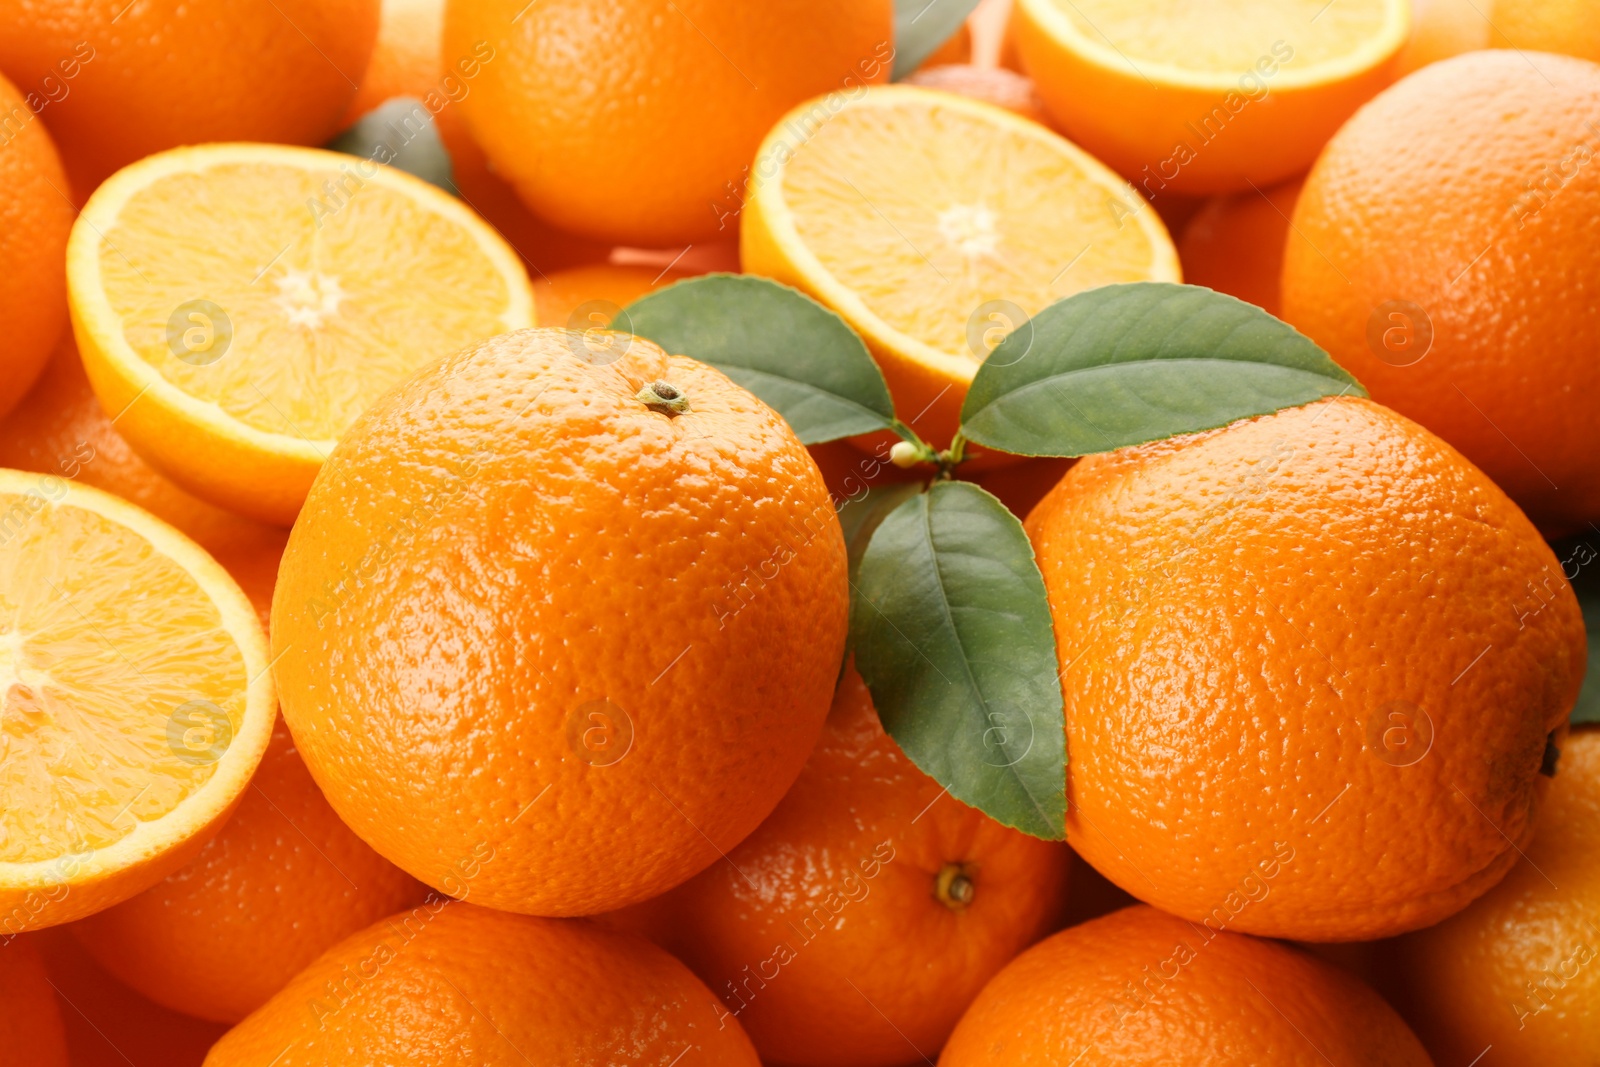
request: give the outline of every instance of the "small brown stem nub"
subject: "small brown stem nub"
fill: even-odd
[[[652,410],[672,417],[690,411],[690,405],[687,397],[676,386],[661,380],[656,380],[643,388],[636,395],[636,399]]]
[[[969,906],[975,897],[976,888],[975,881],[962,864],[945,864],[936,875],[934,891],[935,898],[953,911],[960,911]]]

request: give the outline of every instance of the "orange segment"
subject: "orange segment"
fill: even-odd
[[[961,400],[979,363],[1020,318],[1083,289],[1118,282],[1179,279],[1177,256],[1161,222],[1128,185],[1084,152],[1040,125],[992,105],[933,90],[899,86],[820,98],[798,108],[773,129],[757,158],[741,232],[744,267],[799,287],[838,311],[866,338],[887,375],[902,419],[919,419],[918,432],[942,442],[954,431]]]
[[[177,531],[114,496],[53,477],[0,470],[0,758],[6,768],[0,799],[0,905],[30,927],[76,919],[133,895],[181,865],[230,810],[265,748],[275,708],[262,630],[248,599],[214,561]]]
[[[86,206],[69,246],[68,274],[75,329],[93,386],[127,438],[151,462],[197,496],[268,521],[291,522],[312,478],[344,429],[378,396],[419,367],[479,339],[532,324],[532,299],[525,273],[512,250],[470,209],[425,182],[369,161],[311,149],[236,144],[172,150],[126,168],[100,188]]]
[[[1219,0],[1201,6],[1177,0],[1017,0],[1013,31],[1022,61],[1064,132],[1150,193],[1191,195],[1240,190],[1286,178],[1308,167],[1323,144],[1356,108],[1391,80],[1394,58],[1407,39],[1410,17],[1408,0]]]

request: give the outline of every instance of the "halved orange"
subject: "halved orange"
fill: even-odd
[[[320,150],[271,145],[222,144],[176,149],[146,158],[117,173],[92,195],[75,226],[68,246],[68,283],[75,333],[92,385],[123,434],[147,461],[198,497],[268,522],[291,523],[321,463],[344,430],[376,397],[420,367],[491,335],[533,325],[533,298],[523,266],[508,245],[468,207],[426,182],[373,161]]]
[[[0,765],[0,910],[5,934],[71,921],[132,897],[184,865],[229,815],[266,748],[277,708],[263,630],[251,602],[220,566],[183,534],[119,497],[57,477],[0,469]]]
[[[837,311],[864,337],[887,377],[898,414],[925,438],[942,446],[956,429],[962,400],[977,368],[1007,332],[1057,299],[1108,283],[1180,279],[1178,259],[1170,238],[1152,208],[1109,169],[1049,129],[994,105],[931,89],[892,85],[817,98],[789,113],[769,134],[756,159],[740,230],[744,269],[794,285]]]
[[[1410,33],[1410,0],[1214,0],[1200,5],[1186,0],[1018,0],[1012,29],[1023,64],[1062,131],[1152,195],[1198,195],[1242,190],[1279,181],[1306,170],[1335,131],[1364,102],[1393,80],[1396,56]]]

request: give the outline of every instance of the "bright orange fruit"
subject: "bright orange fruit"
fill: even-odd
[[[162,1006],[202,1018],[232,1023],[252,1012],[328,947],[383,917],[422,901],[424,888],[373,851],[339,820],[306,771],[286,727],[280,723],[238,810],[192,862],[142,894],[71,926],[81,943],[107,971]]]
[[[989,983],[961,1021],[939,1060],[940,1067],[970,1067],[1000,1063],[1022,1067],[1211,1067],[1218,1064],[1269,1064],[1273,1067],[1327,1067],[1329,1063],[1385,1067],[1433,1067],[1424,1049],[1397,1014],[1373,991],[1341,970],[1281,944],[1201,928],[1145,906],[1134,906],[1065,930],[1024,952]]]
[[[1490,48],[1507,48],[1529,53],[1559,53],[1600,62],[1600,10],[1589,0],[1414,0],[1415,23],[1410,40],[1400,56],[1400,73],[1409,73],[1429,64],[1465,52]],[[1528,61],[1538,64],[1542,59],[1528,55]]]
[[[54,344],[66,330],[65,244],[75,215],[69,187],[49,133],[14,85],[0,76],[0,319],[5,322],[5,343],[0,355],[0,418],[12,409],[42,371]]]
[[[1046,931],[1063,912],[1069,849],[1008,829],[958,801],[913,765],[883,731],[863,680],[851,667],[841,681],[823,736],[793,787],[772,815],[728,857],[670,893],[614,920],[646,933],[683,960],[714,990],[768,1062],[825,1067],[890,1067],[933,1055],[983,984],[1019,951]]]
[[[1120,282],[1180,280],[1176,250],[1157,215],[1120,177],[1060,135],[1013,112],[979,100],[913,86],[874,87],[852,97],[824,97],[804,103],[772,129],[756,160],[747,208],[739,221],[744,270],[795,286],[834,310],[862,335],[884,372],[900,418],[936,447],[946,445],[956,430],[965,393],[984,358],[1024,317],[1085,289]]]
[[[657,895],[711,864],[764,820],[800,771],[826,717],[845,642],[848,596],[845,548],[832,503],[814,463],[780,416],[713,369],[628,335],[535,330],[505,334],[433,365],[391,393],[357,422],[328,460],[291,535],[274,599],[272,637],[284,714],[313,776],[344,820],[384,856],[435,888],[498,908],[544,914],[603,912]]]
[[[893,0],[765,0],[757,5],[705,0],[601,0],[550,0],[530,6],[525,0],[447,0],[444,39],[446,56],[468,55],[482,41],[496,54],[459,105],[491,162],[535,212],[559,227],[621,244],[661,247],[709,238],[735,227],[757,146],[784,113],[805,99],[840,89],[853,96],[864,85],[888,81],[893,58]],[[623,157],[660,165],[618,165]]]
[[[670,268],[605,263],[581,266],[553,272],[534,279],[535,319],[539,326],[577,330],[604,329],[610,326],[619,311],[635,300],[659,288],[669,285],[692,275]]]
[[[254,609],[236,583],[197,544],[120,497],[55,476],[0,469],[0,719],[4,724],[6,775],[0,779],[0,910],[9,933],[73,921],[130,898],[185,864],[224,823],[243,793],[271,734],[275,702],[265,639]]]
[[[1410,0],[1347,0],[1332,6],[1324,0],[1213,0],[1200,5],[1181,0],[1016,0],[1012,30],[1021,60],[1063,133],[1131,180],[1145,194],[1209,195],[1277,183],[1306,170],[1327,140],[1358,107],[1392,80],[1395,56],[1407,40]]]
[[[367,64],[378,26],[379,0],[277,0],[229,5],[225,14],[182,0],[86,0],[66,5],[43,0],[0,0],[0,69],[26,93],[59,142],[78,198],[85,198],[112,172],[144,156],[180,145],[236,140],[320,144],[335,132]]]
[[[1465,910],[1437,926],[1408,936],[1395,944],[1401,991],[1400,1005],[1440,1064],[1466,1063],[1492,1046],[1493,1056],[1484,1061],[1514,1067],[1591,1063],[1600,1047],[1600,921],[1600,727],[1576,729],[1562,745],[1554,782],[1537,831],[1524,856],[1505,880]]]
[[[678,1058],[713,1067],[759,1067],[758,1058],[736,1023],[719,1020],[712,994],[681,963],[641,938],[604,931],[588,922],[519,917],[441,898],[381,921],[330,949],[262,1007],[220,1040],[205,1061],[206,1067],[310,1067],[357,1062],[403,1067],[526,1067],[531,1063],[583,1065],[616,1062],[620,1054],[633,1062],[666,1065]]]
[[[67,268],[74,334],[95,392],[141,456],[191,493],[269,524],[291,524],[320,465],[341,433],[374,399],[414,371],[474,341],[532,324],[533,300],[525,270],[510,247],[460,200],[397,168],[331,151],[262,144],[214,144],[170,150],[122,169],[89,198],[69,240]]]
[[[1600,66],[1555,55],[1541,57],[1537,67],[1516,52],[1488,51],[1459,56],[1414,73],[1373,101],[1334,137],[1308,178],[1293,217],[1300,239],[1287,245],[1282,281],[1283,317],[1324,347],[1368,388],[1375,399],[1418,421],[1463,451],[1550,533],[1572,530],[1600,517],[1600,425],[1583,399],[1600,391],[1600,303],[1583,296],[1600,270],[1600,243],[1589,240],[1600,201],[1600,126]]]
[[[1068,837],[1078,853],[1131,894],[1200,925],[1311,941],[1371,939],[1430,925],[1459,910],[1506,875],[1531,837],[1546,786],[1547,748],[1559,741],[1585,672],[1586,642],[1578,605],[1553,553],[1506,495],[1453,449],[1411,421],[1365,399],[1333,399],[1202,433],[1079,460],[1027,520],[1052,605],[1067,711]]]

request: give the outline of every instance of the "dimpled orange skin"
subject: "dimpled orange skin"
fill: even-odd
[[[1430,925],[1459,910],[1505,876],[1528,841],[1548,779],[1540,774],[1548,737],[1562,732],[1585,672],[1583,619],[1555,556],[1511,500],[1449,446],[1410,421],[1363,398],[1327,400],[1218,430],[1086,458],[1032,512],[1027,523],[1051,601],[1068,711],[1068,838],[1080,855],[1129,893],[1184,918],[1249,933],[1311,941],[1368,940]]]
[[[1393,956],[1404,991],[1398,1002],[1440,1064],[1467,1063],[1487,1046],[1494,1046],[1492,1062],[1509,1067],[1543,1067],[1554,1064],[1588,1067],[1600,1064],[1600,1017],[1594,1010],[1600,998],[1600,763],[1600,727],[1577,727],[1563,745],[1557,775],[1526,859],[1504,881],[1464,911],[1438,925],[1395,942]]]
[[[343,1067],[357,1063],[394,1067],[526,1067],[531,1063],[597,1067],[623,1062],[666,1066],[692,1048],[692,1062],[713,1067],[761,1067],[748,1039],[735,1023],[720,1024],[712,995],[684,965],[642,938],[605,931],[590,922],[532,918],[441,900],[383,920],[333,947],[212,1048],[204,1067]]]
[[[281,720],[266,755],[235,814],[192,862],[152,889],[70,927],[88,952],[111,973],[157,1003],[189,1015],[221,1022],[237,1022],[263,1003],[326,948],[383,917],[422,901],[425,888],[373,851],[340,821],[312,781]]]
[[[26,935],[7,939],[0,947],[0,1047],[6,1063],[25,1064],[29,1067],[67,1067],[69,1062],[62,1021],[54,992],[38,953],[30,939]]]
[[[0,76],[0,320],[5,322],[4,340],[0,342],[0,417],[13,409],[43,369],[58,338],[66,331],[65,246],[76,213],[70,201],[71,191],[49,133],[14,85]]]
[[[77,196],[85,199],[109,174],[146,155],[180,145],[220,141],[258,141],[319,145],[334,133],[368,62],[378,25],[379,0],[238,0],[219,7],[180,0],[144,0],[131,6],[124,0],[0,0],[0,71],[45,103],[41,115],[58,141]]]
[[[848,609],[845,544],[817,466],[779,415],[713,369],[626,335],[611,335],[623,357],[592,366],[582,333],[528,329],[496,337],[430,367],[368,410],[327,460],[289,541],[274,598],[272,634],[283,712],[312,773],[339,815],[382,854],[433,887],[497,908],[541,914],[592,914],[657,896],[710,864],[760,824],[798,774],[825,720],[842,656]],[[674,417],[648,409],[635,393],[658,379],[678,387],[691,409]]]
[[[842,680],[821,739],[793,788],[769,818],[727,858],[669,894],[619,917],[683,959],[719,996],[767,1062],[824,1067],[895,1067],[938,1049],[978,989],[1014,955],[1048,930],[1062,912],[1070,853],[1066,847],[1004,827],[951,797],[912,764],[883,730],[864,682],[851,667]],[[974,887],[970,904],[955,910],[935,896],[940,871],[957,867]]]
[[[67,330],[26,400],[0,422],[0,467],[31,471],[83,482],[122,497],[180,529],[220,561],[260,610],[265,624],[272,587],[287,532],[243,518],[192,497],[148,466],[128,445],[92,391],[71,334]]]
[[[1600,301],[1595,296],[1600,254],[1592,229],[1600,211],[1600,127],[1600,66],[1566,57],[1538,56],[1538,69],[1514,51],[1465,54],[1422,69],[1374,99],[1338,133],[1313,169],[1294,213],[1294,227],[1306,240],[1288,243],[1282,279],[1283,317],[1318,342],[1368,388],[1373,398],[1415,419],[1459,448],[1510,494],[1545,531],[1558,534],[1600,517],[1600,425],[1583,399],[1600,391]],[[1414,348],[1393,355],[1382,338],[1417,337],[1422,322],[1415,312],[1381,310],[1390,301],[1406,301],[1424,310],[1433,330],[1432,349],[1406,367]],[[1368,343],[1375,315],[1377,342]]]
[[[467,54],[476,41],[485,41],[497,52],[459,106],[491,162],[535,212],[561,228],[622,244],[661,248],[734,232],[751,160],[768,131],[790,108],[815,95],[887,81],[893,61],[893,0],[766,0],[756,5],[711,0],[546,0],[528,10],[526,0],[447,0],[445,23],[445,55]],[[632,157],[673,161],[671,167],[618,166],[619,145]]]
[[[967,1012],[938,1060],[940,1067],[1003,1064],[1007,1067],[1156,1067],[1214,1067],[1221,1064],[1324,1067],[1331,1063],[1383,1067],[1433,1067],[1427,1053],[1395,1012],[1377,994],[1347,973],[1284,945],[1235,934],[1208,932],[1147,906],[1134,906],[1068,929],[1025,951],[990,982]]]

